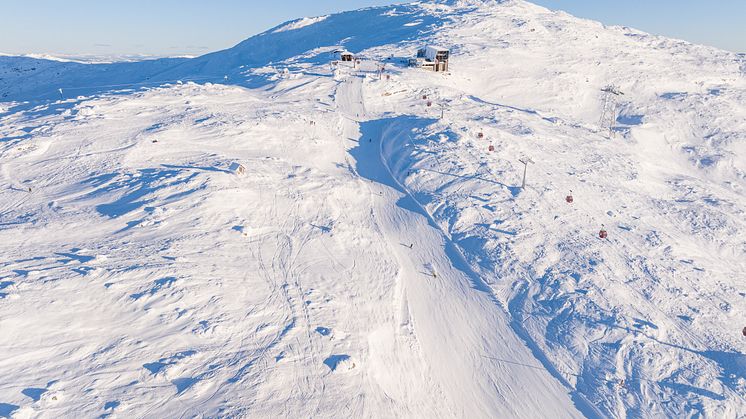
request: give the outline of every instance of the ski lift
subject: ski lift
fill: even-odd
[[[570,204],[572,204],[574,201],[573,195],[571,190],[570,193],[566,198],[566,202]]]
[[[494,145],[490,145],[488,149],[490,153],[491,152],[494,152],[495,150],[495,149]]]
[[[477,136],[479,139],[483,139],[484,138],[484,134],[483,132],[479,132],[477,135]]]
[[[608,236],[608,234],[606,230],[605,231],[605,226],[602,225],[602,227],[599,233],[599,238],[602,239],[606,239]]]

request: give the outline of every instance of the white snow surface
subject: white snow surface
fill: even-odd
[[[521,1],[460,0],[424,2],[359,10],[281,25],[229,49],[197,58],[108,64],[78,64],[19,57],[0,58],[0,417],[485,417],[746,417],[746,221],[746,66],[744,56],[572,17]],[[403,61],[428,43],[452,48],[450,75],[407,68]],[[613,135],[599,127],[602,88],[613,83],[623,92]],[[361,67],[329,67],[329,51],[343,47],[365,58]],[[530,157],[526,188],[521,190],[524,157]],[[385,61],[387,78],[378,79],[377,63]],[[247,169],[242,176],[228,170],[234,163]],[[602,224],[610,236],[598,239]]]
[[[304,27],[312,25],[322,21],[328,18],[328,16],[320,16],[316,17],[308,17],[299,19],[285,24],[274,30],[273,33],[277,33],[294,30],[300,29]]]

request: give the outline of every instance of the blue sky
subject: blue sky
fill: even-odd
[[[362,7],[395,3],[390,0],[275,0],[271,1],[211,0],[43,0],[1,0],[0,5],[0,52],[14,54],[33,53],[82,54],[146,54],[155,55],[200,54],[229,47],[252,35],[295,17],[319,15]],[[740,52],[746,52],[746,0],[534,0],[534,2],[551,8],[565,10],[575,15],[613,24],[621,24],[650,32],[684,39]]]
[[[629,26],[652,33],[686,40],[697,43],[715,46],[737,52],[746,52],[746,0],[530,0],[546,7],[568,11],[576,16],[588,18],[610,24]]]

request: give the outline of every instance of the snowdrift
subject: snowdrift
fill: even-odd
[[[576,18],[522,1],[458,0],[379,7],[287,22],[223,51],[196,57],[103,65],[0,56],[0,317],[0,416],[245,417],[744,417],[746,406],[746,323],[746,60],[740,55]],[[450,74],[406,67],[406,59],[429,43],[451,48]],[[331,52],[344,47],[363,61],[331,66]],[[604,89],[612,84],[618,92],[611,117],[603,112]],[[522,189],[525,159],[531,159]]]

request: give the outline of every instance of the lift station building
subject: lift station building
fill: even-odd
[[[410,60],[410,66],[419,67],[438,72],[445,72],[449,71],[449,65],[450,53],[449,49],[437,46],[428,46],[418,50],[416,58]]]

